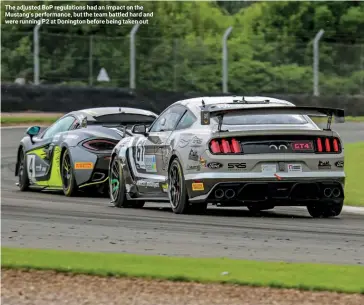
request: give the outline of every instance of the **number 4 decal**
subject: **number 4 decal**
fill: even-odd
[[[28,155],[27,158],[27,166],[28,174],[29,178],[34,178],[35,176],[35,155]]]

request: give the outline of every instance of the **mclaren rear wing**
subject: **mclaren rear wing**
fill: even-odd
[[[231,113],[245,115],[254,115],[258,114],[263,115],[287,114],[296,115],[305,115],[319,117],[328,117],[327,128],[325,129],[330,130],[332,118],[334,116],[338,118],[337,122],[341,123],[345,122],[345,117],[344,110],[342,109],[333,108],[297,106],[269,106],[249,107],[240,104],[234,103],[228,103],[224,104],[220,104],[201,106],[201,125],[209,125],[211,117],[217,117],[219,122],[219,131],[221,128],[222,122],[224,115]]]

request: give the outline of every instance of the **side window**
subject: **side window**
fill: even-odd
[[[71,116],[68,116],[56,122],[46,130],[42,137],[43,139],[52,137],[57,134],[57,133],[66,131],[70,129],[70,128],[73,124],[75,120],[75,118]]]
[[[176,127],[176,130],[179,130],[187,128],[191,126],[196,120],[195,116],[189,111],[187,111],[183,116],[182,118]]]
[[[171,131],[172,131],[181,117],[184,113],[186,111],[184,107],[179,106],[175,106],[168,109],[163,113],[153,125],[150,130],[150,132]]]

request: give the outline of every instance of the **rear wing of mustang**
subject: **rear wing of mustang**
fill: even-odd
[[[217,117],[219,122],[219,131],[221,128],[222,122],[224,115],[231,113],[245,115],[258,115],[256,114],[265,115],[287,114],[296,115],[305,115],[319,117],[328,117],[327,128],[325,129],[330,130],[331,126],[332,117],[334,116],[338,118],[337,122],[341,123],[345,122],[345,115],[343,109],[331,108],[318,107],[294,106],[269,106],[249,107],[240,104],[234,103],[226,103],[224,104],[207,105],[201,107],[201,125],[209,125],[211,117]]]

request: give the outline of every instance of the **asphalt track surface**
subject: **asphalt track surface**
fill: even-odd
[[[85,197],[67,198],[62,195],[36,192],[20,192],[15,185],[16,179],[14,173],[16,149],[25,129],[2,129],[1,149],[2,157],[1,197],[2,213],[2,245],[11,247],[46,248],[81,251],[117,252],[159,255],[192,256],[197,257],[225,257],[254,260],[316,262],[351,264],[364,264],[364,215],[358,215],[343,213],[337,219],[311,219],[305,208],[279,208],[265,212],[258,216],[253,216],[245,209],[209,208],[207,215],[174,215],[166,204],[148,203],[142,210],[126,209],[119,209],[112,206],[107,198],[91,198]],[[335,126],[345,143],[364,141],[364,123],[346,123]]]

